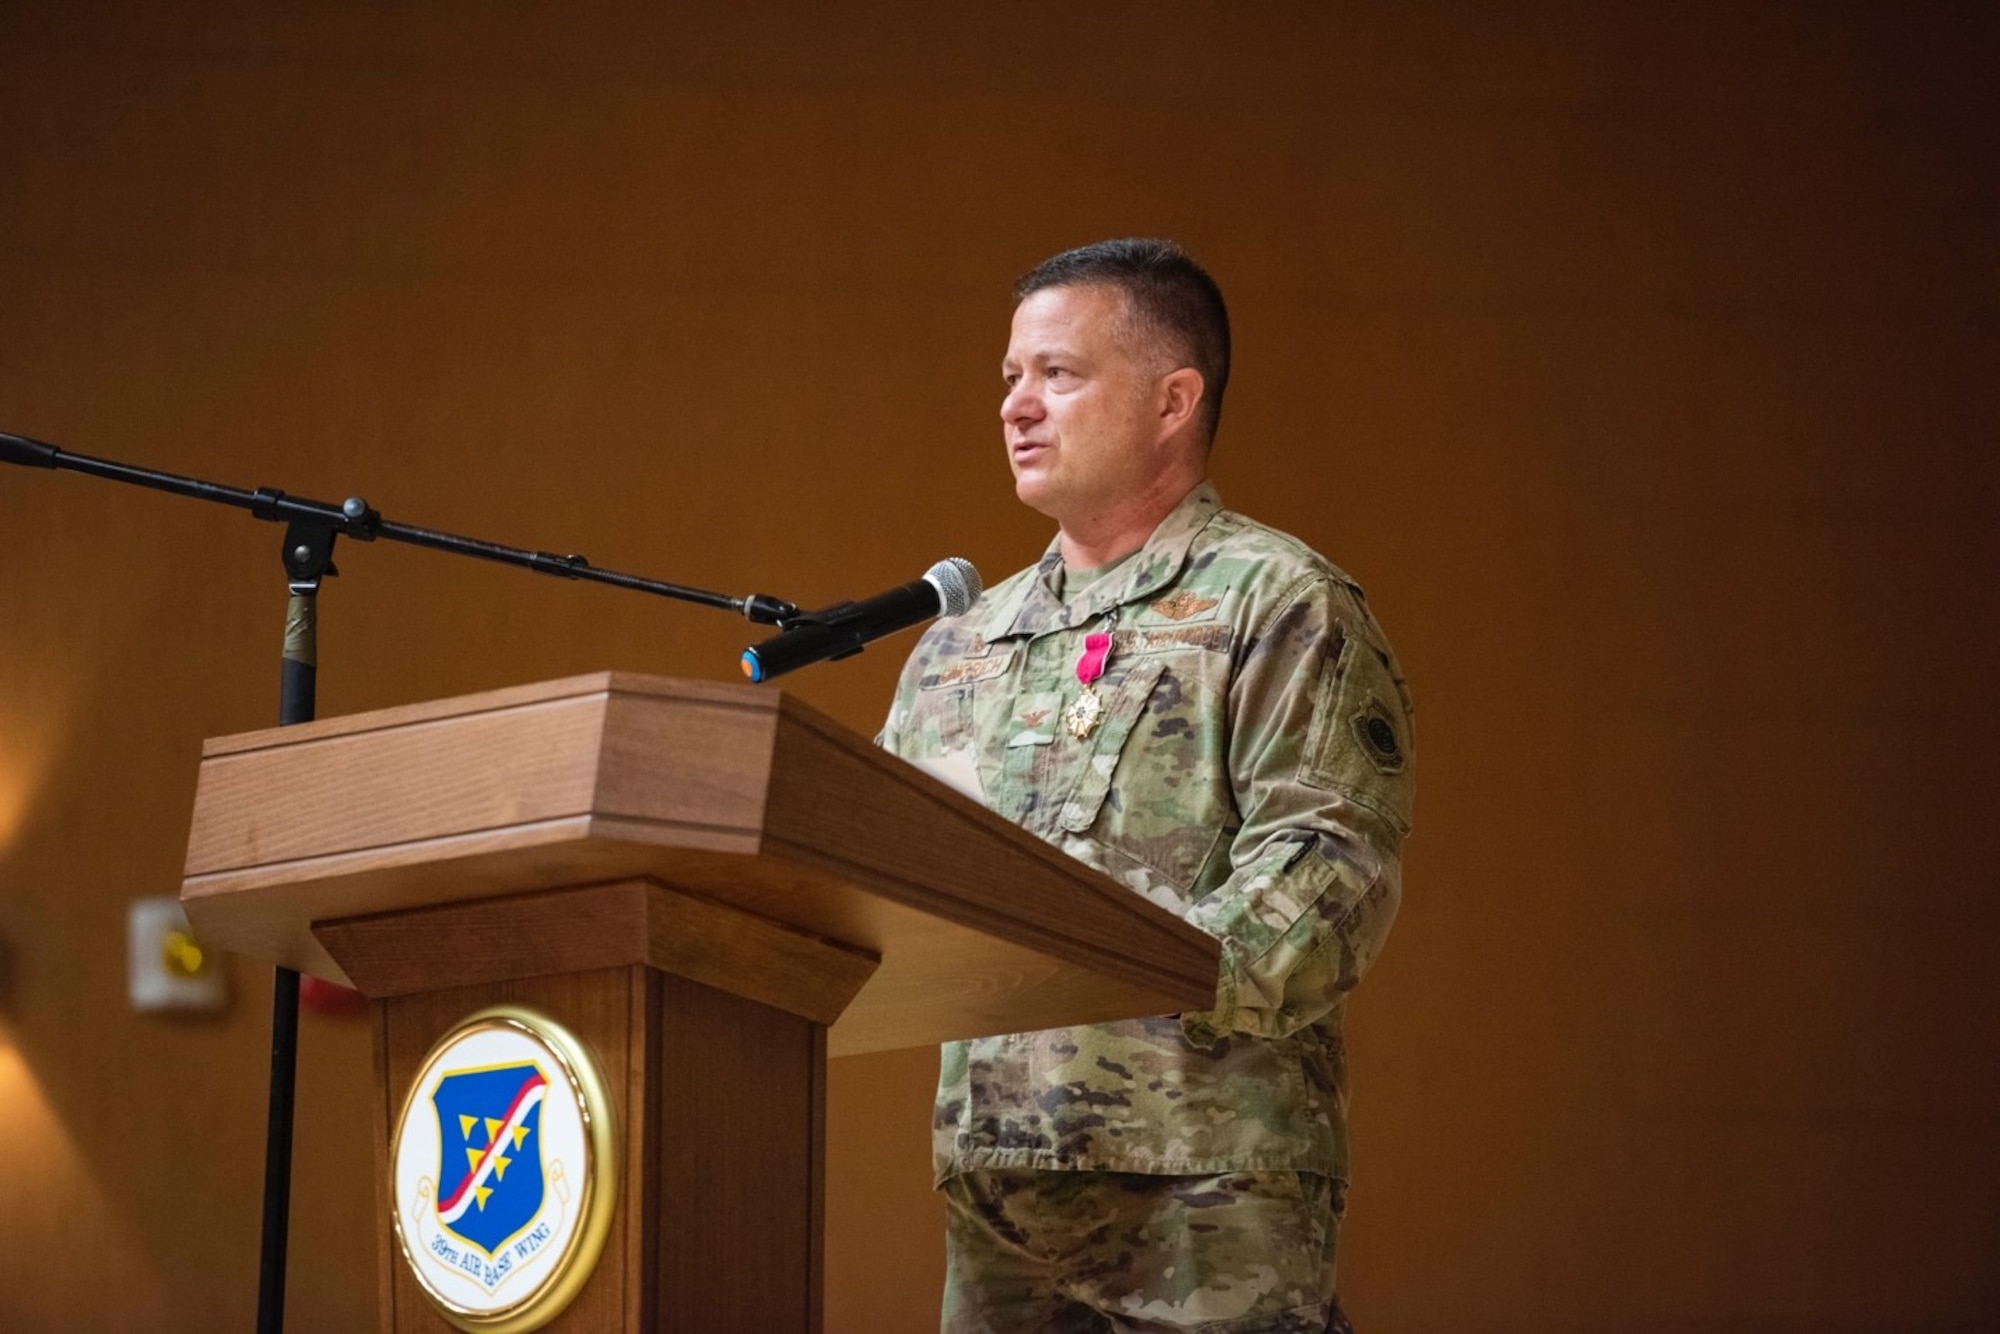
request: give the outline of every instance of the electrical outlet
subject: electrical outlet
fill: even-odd
[[[134,1010],[140,1013],[170,1011],[216,1012],[226,1007],[228,995],[220,959],[196,941],[178,899],[169,895],[134,899],[128,907],[128,964],[130,1000]]]

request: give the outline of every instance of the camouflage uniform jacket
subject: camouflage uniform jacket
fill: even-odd
[[[992,808],[1220,939],[1223,962],[1214,1011],[964,1041],[945,1046],[934,1123],[937,1178],[995,1166],[1188,1174],[1280,1169],[1347,1177],[1342,1001],[1381,947],[1400,896],[1399,844],[1410,823],[1413,737],[1402,675],[1357,586],[1297,540],[1226,510],[1208,483],[1183,499],[1139,552],[1063,598],[1059,548],[990,591],[963,617],[935,622],[909,658],[880,741],[888,750],[970,788]],[[1059,717],[1080,690],[1075,671],[1087,632],[1113,627],[1112,657],[1096,687],[1107,708],[1085,740],[1066,732]]]

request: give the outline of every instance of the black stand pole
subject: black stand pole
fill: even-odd
[[[277,966],[274,971],[272,1046],[268,1105],[257,1323],[258,1334],[278,1334],[283,1330],[289,1218],[290,1176],[298,1032],[300,974],[289,967]]]
[[[0,462],[72,471],[247,509],[258,519],[287,522],[283,555],[290,590],[281,673],[279,722],[282,727],[313,720],[316,709],[316,599],[322,578],[336,574],[332,561],[333,544],[341,533],[368,542],[379,537],[450,552],[737,611],[753,622],[782,625],[801,614],[795,605],[760,593],[739,598],[595,568],[583,556],[530,551],[386,521],[357,495],[336,506],[263,488],[254,492],[71,453],[39,441],[0,433]],[[272,1041],[257,1334],[279,1334],[283,1326],[298,1035],[299,973],[283,966],[275,968]]]
[[[298,971],[279,965],[274,971],[272,1037],[257,1324],[258,1334],[278,1334],[283,1329],[297,1056],[300,978]],[[279,723],[284,727],[313,720],[316,710],[316,602],[321,578],[336,573],[331,559],[336,534],[330,525],[296,519],[287,526],[282,555],[290,587],[281,664]]]

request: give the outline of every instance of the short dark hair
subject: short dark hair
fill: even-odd
[[[1103,241],[1065,251],[1042,262],[1019,280],[1013,289],[1017,301],[1047,288],[1094,285],[1111,286],[1123,291],[1140,332],[1167,344],[1172,354],[1201,373],[1204,385],[1203,412],[1206,439],[1213,442],[1230,368],[1230,333],[1226,305],[1218,285],[1177,243],[1165,239],[1129,238]]]

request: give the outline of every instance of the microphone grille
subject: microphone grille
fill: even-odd
[[[924,574],[924,579],[936,588],[940,596],[941,607],[939,616],[956,617],[970,609],[983,590],[983,583],[976,569],[968,560],[958,557],[950,557],[936,563]]]

